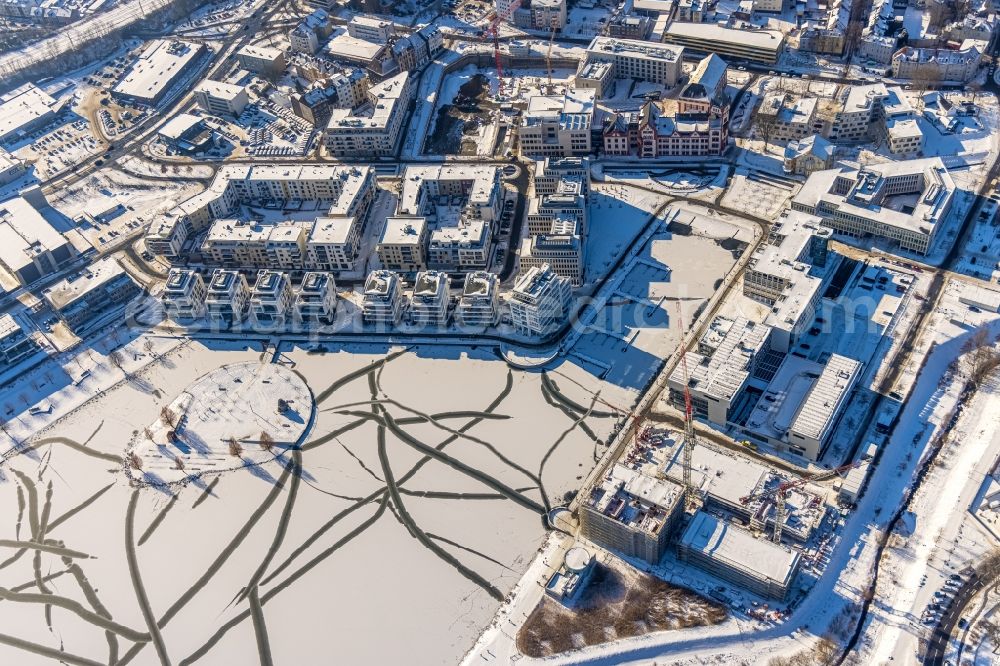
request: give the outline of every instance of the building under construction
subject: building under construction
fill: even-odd
[[[668,538],[683,511],[684,499],[683,487],[677,483],[645,474],[617,463],[611,468],[602,482],[594,486],[582,504],[580,516],[583,536],[600,545],[616,551],[626,556],[639,558],[654,564],[660,560],[665,552]]]

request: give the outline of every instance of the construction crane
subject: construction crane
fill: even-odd
[[[696,439],[694,431],[692,400],[689,385],[689,375],[686,357],[686,347],[684,343],[684,331],[683,316],[680,301],[677,301],[678,322],[681,333],[680,352],[680,360],[683,368],[685,409],[684,414],[685,430],[682,453],[682,477],[687,508],[692,508],[697,502],[696,491],[692,482],[693,450]]]
[[[553,87],[551,57],[554,38],[556,31],[556,19],[553,18],[550,36],[548,43],[546,54],[546,59],[547,73],[549,93],[551,94]]]
[[[509,19],[520,6],[523,0],[514,0],[502,11],[498,11],[484,32],[484,36],[488,37],[492,35],[493,40],[495,65],[497,70],[498,80],[498,100],[502,98],[504,90],[502,62],[498,35],[500,24]]]
[[[831,478],[856,467],[865,462],[867,458],[860,458],[855,461],[832,469],[823,471],[816,474],[784,482],[771,489],[764,489],[739,499],[744,506],[755,500],[765,501],[774,499],[776,508],[774,531],[772,539],[774,543],[780,544],[786,515],[786,500],[788,492],[812,482],[816,482]],[[757,529],[762,527],[760,520],[751,517],[751,527]]]

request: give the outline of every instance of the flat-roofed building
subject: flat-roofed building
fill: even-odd
[[[787,141],[803,138],[817,131],[817,123],[816,118],[817,98],[802,97],[782,91],[767,94],[762,101],[757,113],[760,119],[770,123],[771,133],[769,140],[778,141]]]
[[[283,326],[291,314],[294,297],[291,282],[287,273],[270,270],[261,270],[258,275],[250,295],[249,306],[249,315],[255,326],[266,328],[279,328]]]
[[[77,252],[70,242],[48,222],[39,211],[25,198],[17,197],[0,203],[0,266],[8,272],[23,286],[27,286],[46,276],[61,270],[70,264],[77,256]]]
[[[547,264],[553,272],[568,279],[574,287],[582,286],[584,279],[583,244],[579,231],[579,223],[572,219],[558,219],[553,221],[548,233],[526,237],[522,240],[519,264],[520,275],[524,275],[533,268],[539,269]]]
[[[105,322],[107,314],[118,310],[138,295],[141,290],[113,257],[104,257],[81,271],[43,290],[43,296],[50,307],[79,337]]]
[[[591,128],[594,114],[595,90],[584,88],[571,90],[560,96],[533,96],[528,101],[527,109],[523,112],[520,125],[517,130],[520,152],[525,155],[566,157],[591,153]]]
[[[577,233],[584,237],[587,227],[587,210],[586,199],[582,192],[581,182],[568,177],[561,180],[554,193],[532,198],[529,202],[527,214],[528,231],[529,235],[535,235],[551,233],[553,223],[557,221],[574,220],[578,222]]]
[[[355,269],[359,253],[361,232],[363,225],[360,219],[354,216],[317,217],[310,230],[306,243],[308,258],[307,266],[323,271],[350,271]]]
[[[650,17],[644,16],[635,16],[622,13],[613,15],[608,26],[608,36],[619,39],[646,40],[649,36],[653,26],[653,21]]]
[[[695,53],[706,54],[714,53],[726,59],[766,63],[775,64],[784,44],[784,37],[781,32],[774,30],[752,30],[727,28],[713,23],[689,22],[673,21],[664,34],[664,43],[683,47]]]
[[[205,302],[207,295],[207,286],[200,273],[192,269],[172,268],[169,272],[161,297],[162,302],[167,318],[175,320],[184,319],[197,319],[203,317],[206,312]]]
[[[491,222],[499,218],[503,199],[500,169],[495,165],[446,165],[408,166],[404,172],[402,189],[397,207],[397,216],[420,216],[435,220],[439,204],[452,208],[456,205],[461,206],[461,216],[466,219]]]
[[[24,161],[21,160],[2,148],[0,148],[0,186],[8,184],[24,175],[26,171]]]
[[[463,271],[487,268],[489,259],[492,237],[491,226],[482,220],[461,220],[457,226],[442,226],[430,233],[427,250],[427,264],[430,269],[452,271]]]
[[[170,89],[186,75],[193,70],[201,55],[205,53],[205,47],[200,44],[171,39],[158,39],[149,43],[137,59],[130,66],[123,77],[112,89],[112,95],[118,99],[150,105],[158,104]]]
[[[0,359],[3,363],[5,369],[13,366],[22,361],[38,350],[38,346],[32,338],[27,335],[15,319],[9,313],[0,314]]]
[[[368,104],[356,110],[346,109],[333,109],[324,133],[324,145],[331,155],[339,157],[372,157],[393,155],[398,147],[402,125],[414,94],[412,82],[408,72],[403,72],[368,89]]]
[[[296,291],[293,306],[293,311],[296,321],[306,324],[327,324],[332,322],[335,316],[338,303],[338,299],[335,280],[333,274],[326,272],[307,272],[303,277],[299,287]]]
[[[280,49],[262,46],[247,45],[237,51],[237,60],[241,68],[264,76],[273,76],[280,75],[284,70],[286,65],[285,54]]]
[[[593,39],[587,49],[587,62],[611,62],[614,66],[613,79],[635,79],[673,86],[677,84],[682,74],[681,66],[684,49],[671,45],[638,40],[616,39],[610,37],[598,36]]]
[[[500,318],[499,280],[496,274],[485,271],[475,271],[466,274],[462,292],[456,311],[456,318],[462,325],[474,327],[489,327],[497,324]]]
[[[508,298],[512,324],[519,333],[530,335],[547,335],[559,329],[569,317],[572,297],[572,288],[569,280],[556,274],[546,265],[539,267],[532,267],[523,275],[519,276]]]
[[[852,237],[874,236],[897,242],[902,249],[922,254],[929,252],[938,231],[950,212],[955,193],[955,184],[940,158],[928,158],[867,165],[861,169],[842,168],[814,172],[791,201],[792,209],[820,216],[825,226]]]
[[[245,277],[239,271],[216,269],[209,284],[205,302],[208,319],[216,326],[228,328],[241,323],[246,316],[249,304],[250,294],[250,288]]]
[[[683,511],[684,497],[683,487],[674,482],[646,475],[621,464],[615,464],[600,483],[594,485],[581,505],[580,516],[582,534],[589,540],[627,556],[641,559],[652,564],[657,564],[665,552],[670,534]]]
[[[169,151],[184,155],[195,154],[212,148],[216,145],[212,129],[207,126],[205,119],[192,114],[182,113],[173,117],[157,131],[157,136],[167,147]]]
[[[787,293],[798,279],[808,280],[811,266],[823,267],[827,264],[828,244],[833,231],[822,226],[821,218],[792,210],[782,214],[769,231],[767,242],[759,247],[745,268],[743,280],[743,295],[769,305],[785,300]]]
[[[384,269],[413,274],[426,268],[426,254],[428,233],[426,220],[421,217],[388,217],[383,232],[376,249],[381,265]]]
[[[536,160],[533,175],[534,188],[536,197],[555,193],[560,181],[565,178],[576,179],[580,184],[580,193],[585,196],[589,194],[590,184],[590,160],[586,157],[575,157],[555,158],[547,157],[542,160]]]
[[[449,278],[446,272],[434,271],[420,271],[416,276],[409,307],[409,319],[414,324],[429,327],[437,327],[442,328],[447,325],[449,315],[450,293]]]
[[[200,83],[194,92],[196,102],[203,110],[215,115],[225,115],[237,117],[241,114],[249,102],[248,94],[245,87],[212,80],[205,80]]]
[[[395,326],[399,324],[405,304],[400,281],[398,276],[395,272],[387,270],[376,270],[369,273],[364,286],[362,309],[363,321],[368,324]]]
[[[355,15],[347,24],[348,34],[355,38],[377,43],[386,44],[395,33],[395,26],[393,22],[371,16]]]
[[[63,105],[33,84],[28,83],[0,96],[0,141],[10,141],[26,135],[50,124],[55,120]]]
[[[611,96],[614,92],[616,84],[614,63],[607,61],[591,61],[581,63],[573,80],[575,89],[593,89],[597,98],[605,98]]]
[[[740,410],[746,386],[764,355],[760,353],[767,349],[771,331],[770,327],[741,317],[734,319],[717,315],[700,339],[697,351],[687,353],[687,372],[679,365],[670,376],[667,383],[669,400],[680,409],[685,405],[685,390],[690,392],[694,415],[715,425],[725,427],[731,419],[732,414]]]
[[[692,518],[680,539],[678,551],[679,559],[693,564],[715,576],[744,588],[751,592],[765,597],[784,600],[792,586],[800,563],[800,556],[798,552],[788,547],[754,537],[751,533],[723,519],[699,510]]]

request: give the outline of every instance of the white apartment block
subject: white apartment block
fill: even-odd
[[[551,30],[556,29],[560,30],[565,28],[567,20],[567,0],[532,0],[531,5],[531,17],[532,27],[541,30]]]
[[[361,233],[363,226],[362,219],[356,216],[318,217],[312,227],[306,240],[307,266],[320,271],[351,271],[355,269],[359,254]]]
[[[296,320],[301,323],[331,323],[335,315],[338,303],[338,299],[335,280],[333,274],[326,272],[308,272],[303,277],[299,287],[295,292],[295,296],[293,304],[293,313]]]
[[[936,234],[950,212],[956,191],[955,183],[939,157],[867,165],[860,170],[847,168],[819,171],[812,174],[790,204],[793,209],[819,216],[825,226],[852,237],[877,237],[897,242],[903,250],[926,254],[930,249]]]
[[[250,297],[250,289],[245,277],[237,271],[218,269],[214,272],[208,287],[208,291],[205,302],[208,318],[214,325],[227,328],[242,322],[246,316]]]
[[[483,220],[490,223],[500,217],[503,195],[500,169],[494,165],[462,165],[408,166],[403,175],[403,184],[397,208],[397,216],[418,216],[436,220],[437,206],[442,205],[453,206],[456,199],[461,201],[461,216],[466,219]]]
[[[174,320],[185,319],[197,319],[203,317],[206,311],[205,303],[208,289],[201,275],[195,270],[174,268],[169,271],[165,286],[161,296],[161,300],[167,317]]]
[[[324,145],[330,154],[339,157],[372,157],[393,155],[397,148],[404,119],[414,95],[413,85],[408,72],[404,72],[369,88],[367,96],[368,104],[355,110],[341,108],[332,110],[324,135]]]
[[[591,134],[596,94],[594,89],[583,88],[571,90],[561,96],[534,96],[529,99],[527,108],[523,113],[517,131],[520,150],[523,155],[565,157],[590,153],[592,149]]]
[[[575,220],[579,224],[577,232],[582,236],[586,235],[587,223],[586,199],[580,191],[572,186],[578,184],[571,181],[564,179],[555,193],[542,196],[541,198],[532,198],[529,202],[527,214],[528,231],[529,235],[550,234],[553,222],[567,220]]]
[[[426,255],[428,232],[426,219],[419,217],[389,217],[386,221],[385,227],[376,248],[377,255],[383,269],[410,274],[426,269]]]
[[[569,317],[572,298],[572,288],[569,280],[558,275],[546,265],[539,268],[532,268],[518,278],[508,300],[512,324],[519,333],[544,336],[558,330]]]
[[[427,251],[427,264],[431,269],[454,271],[465,271],[486,268],[489,260],[492,237],[491,225],[481,220],[461,220],[457,226],[440,227],[430,233]]]
[[[677,84],[682,75],[682,65],[683,47],[638,40],[615,39],[608,37],[598,36],[593,39],[587,50],[587,62],[611,62],[614,66],[613,80],[630,78],[673,86]]]
[[[436,271],[423,271],[417,273],[409,306],[409,319],[414,324],[429,327],[445,327],[448,321],[450,297],[449,277],[447,273]]]
[[[487,327],[496,325],[500,319],[499,280],[496,274],[485,271],[474,271],[466,275],[461,295],[456,312],[456,318],[462,325],[474,327]]]
[[[194,92],[196,102],[202,109],[213,115],[225,115],[237,117],[241,114],[249,102],[246,89],[241,86],[210,80],[205,80],[198,85]]]
[[[369,16],[354,16],[347,24],[348,34],[352,37],[370,42],[382,44],[386,44],[395,33],[395,27],[393,22]]]
[[[251,320],[257,327],[266,328],[282,328],[291,315],[294,298],[291,282],[287,273],[270,270],[263,270],[259,272],[251,293],[249,305],[249,312]]]
[[[404,299],[401,285],[398,275],[392,271],[382,270],[377,270],[370,273],[365,283],[363,295],[362,311],[364,323],[372,324],[396,326],[400,321],[404,307]]]
[[[547,158],[535,161],[533,177],[535,196],[542,196],[555,193],[560,181],[566,178],[576,180],[580,183],[580,193],[586,196],[589,192],[590,186],[590,161],[588,157]]]

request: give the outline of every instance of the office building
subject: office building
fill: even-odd
[[[71,243],[46,220],[36,207],[23,196],[0,202],[0,267],[8,273],[22,286],[27,286],[66,267],[76,258],[78,253]]]
[[[523,112],[517,132],[520,150],[523,155],[565,157],[591,153],[591,128],[594,114],[595,90],[585,88],[572,90],[560,96],[534,96],[529,99],[527,109]]]
[[[247,45],[241,48],[236,55],[240,67],[248,71],[256,73],[262,76],[278,76],[284,71],[286,64],[284,53],[279,49],[268,47]]]
[[[706,55],[714,53],[729,60],[756,62],[771,64],[776,63],[784,44],[784,37],[781,32],[772,30],[752,30],[727,28],[714,23],[689,22],[673,21],[664,33],[664,43],[682,47],[692,52]]]
[[[614,65],[613,79],[635,79],[673,86],[677,84],[682,75],[681,64],[684,50],[675,46],[637,40],[617,39],[601,36],[593,39],[587,50],[587,62],[610,62]]]
[[[684,498],[683,487],[674,482],[646,475],[621,464],[615,464],[600,483],[594,485],[581,505],[580,517],[582,535],[597,544],[626,556],[641,559],[651,564],[657,565],[665,552],[670,534],[683,512]]]
[[[249,102],[246,89],[241,86],[210,80],[204,80],[194,91],[195,100],[200,107],[207,112],[214,115],[237,117],[241,114]]]
[[[28,83],[0,96],[0,142],[12,141],[25,136],[54,122],[64,105],[32,84]]]
[[[529,236],[522,240],[519,262],[520,275],[524,275],[531,270],[539,270],[546,265],[556,274],[568,279],[574,287],[582,286],[584,281],[584,267],[583,244],[579,231],[579,226],[576,220],[555,220],[547,233]]]
[[[793,584],[800,562],[800,556],[798,552],[788,547],[755,537],[748,531],[720,518],[699,510],[693,517],[681,537],[678,550],[679,559],[693,564],[713,575],[763,597],[785,600]]]
[[[32,338],[27,335],[18,323],[10,314],[5,313],[0,316],[0,359],[4,370],[8,369],[26,359],[38,350],[38,346]]]
[[[395,33],[395,25],[390,21],[369,16],[355,15],[347,24],[347,30],[349,35],[354,38],[370,42],[382,44],[386,44]]]
[[[128,68],[123,77],[112,89],[111,93],[117,100],[156,106],[173,86],[194,70],[200,58],[206,51],[204,45],[169,39],[159,39],[151,42]]]

